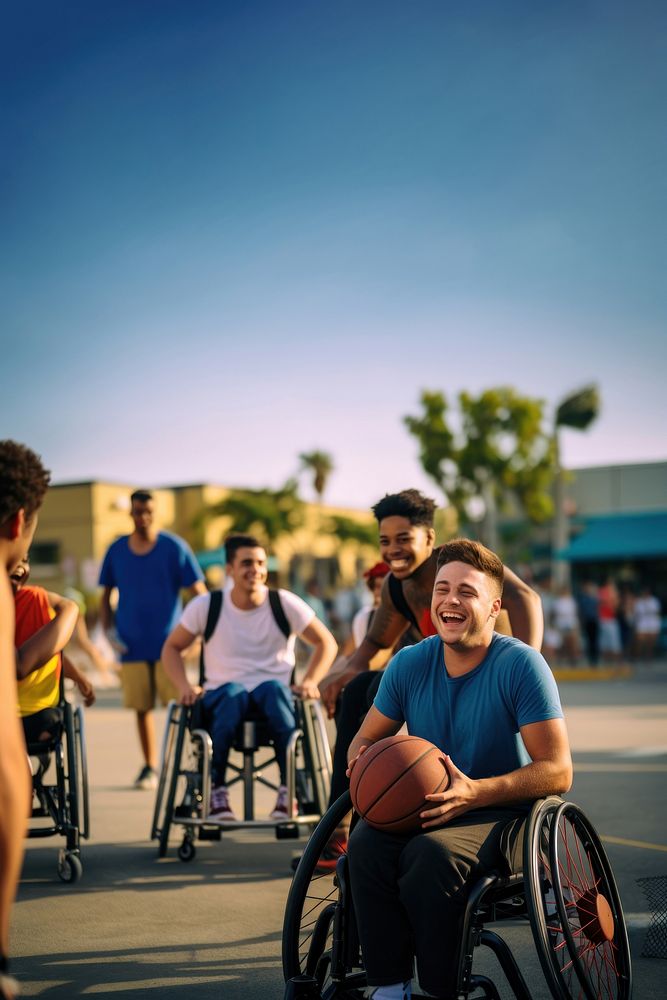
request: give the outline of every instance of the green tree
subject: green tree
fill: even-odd
[[[473,519],[475,507],[483,506],[482,533],[485,542],[492,548],[497,546],[496,511],[507,507],[512,498],[532,522],[541,523],[552,516],[553,506],[550,490],[554,473],[554,450],[552,436],[544,430],[544,403],[540,400],[519,395],[513,388],[501,387],[486,390],[476,397],[466,391],[458,395],[459,416],[457,430],[452,426],[447,399],[443,393],[425,390],[421,395],[422,415],[403,418],[408,430],[419,441],[421,466],[441,489],[447,502],[455,508],[461,521],[465,523]]]
[[[203,512],[203,516],[207,518],[226,516],[230,518],[232,523],[230,531],[255,534],[265,545],[274,542],[283,535],[290,534],[303,524],[305,504],[298,495],[298,484],[295,479],[290,479],[277,490],[265,489],[233,489],[226,498]]]
[[[301,453],[299,457],[301,464],[301,469],[310,472],[313,477],[313,486],[320,505],[330,476],[334,468],[333,459],[331,455],[323,451],[316,450],[311,452]]]
[[[333,515],[328,519],[330,532],[342,542],[352,541],[362,545],[370,545],[377,548],[378,533],[376,522],[361,522],[343,515]]]

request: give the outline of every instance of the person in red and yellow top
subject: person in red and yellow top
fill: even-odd
[[[27,743],[49,740],[57,731],[62,722],[62,713],[59,707],[61,671],[75,682],[88,706],[95,701],[92,685],[61,652],[74,631],[78,615],[76,603],[36,586],[26,586],[30,567],[24,559],[11,575],[15,601],[15,637],[18,690],[18,706]]]

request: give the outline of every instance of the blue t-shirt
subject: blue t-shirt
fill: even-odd
[[[119,598],[115,618],[118,634],[129,650],[121,657],[124,662],[159,659],[164,641],[178,621],[182,608],[180,591],[204,577],[192,551],[184,540],[168,532],[160,532],[153,550],[144,555],[136,555],[129,549],[129,536],[122,537],[112,544],[106,553],[100,573],[99,584],[105,587],[118,588]]]
[[[522,726],[563,716],[558,690],[551,670],[541,654],[517,639],[494,633],[487,655],[477,667],[463,676],[451,677],[446,673],[443,641],[436,635],[397,652],[385,671],[373,704],[382,714],[398,722],[406,722],[409,733],[430,741],[447,753],[462,772],[474,779],[506,774],[531,762],[519,731]]]

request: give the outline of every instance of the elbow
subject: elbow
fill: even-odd
[[[555,783],[554,794],[562,795],[570,791],[573,783],[573,767],[571,758],[560,766],[555,776]]]

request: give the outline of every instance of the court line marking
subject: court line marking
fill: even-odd
[[[625,763],[621,762],[615,763],[593,763],[577,762],[575,752],[574,769],[575,773],[592,772],[637,773],[667,773],[667,763]]]
[[[604,842],[624,846],[636,847],[642,849],[653,850],[667,853],[667,845],[654,844],[647,842],[608,835],[601,835],[600,839]]]

